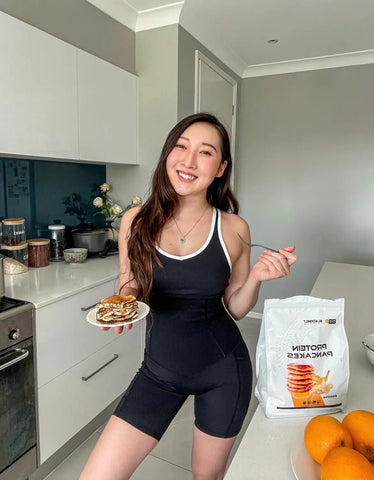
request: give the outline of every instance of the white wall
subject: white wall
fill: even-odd
[[[278,248],[295,242],[299,259],[289,278],[265,283],[262,287],[259,301],[254,310],[261,313],[263,298],[284,297],[309,293],[324,261],[330,261],[374,265],[374,97],[372,93],[374,81],[374,65],[358,66],[257,78],[243,80],[239,113],[237,155],[237,192],[241,206],[241,213],[250,225],[253,241]],[[253,262],[260,251],[256,250],[252,256]]]

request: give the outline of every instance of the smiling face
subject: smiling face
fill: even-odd
[[[174,147],[167,157],[166,164],[166,168],[167,174],[172,185],[178,195],[199,194],[206,194],[206,190],[216,177],[221,177],[226,167],[227,162],[222,160],[222,149],[220,136],[215,127],[208,123],[198,122],[192,124],[181,134]]]

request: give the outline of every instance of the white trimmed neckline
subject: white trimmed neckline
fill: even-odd
[[[213,207],[213,212],[210,230],[209,234],[206,240],[202,246],[196,251],[186,255],[180,256],[169,253],[165,251],[160,247],[156,245],[156,250],[166,257],[181,261],[189,259],[194,257],[198,255],[204,250],[206,249],[212,238],[214,230],[215,222],[217,215],[217,209]]]

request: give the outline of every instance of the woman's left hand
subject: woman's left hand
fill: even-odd
[[[259,257],[257,263],[254,264],[250,272],[250,277],[251,277],[261,282],[284,277],[290,273],[290,266],[296,262],[297,257],[294,253],[295,247],[294,245],[279,250],[279,252],[275,252],[266,249]]]

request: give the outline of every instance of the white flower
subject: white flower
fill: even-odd
[[[108,192],[110,189],[110,185],[107,183],[103,183],[100,187],[101,192]]]
[[[112,207],[112,212],[114,215],[118,215],[122,213],[123,209],[118,204],[114,204]]]
[[[140,205],[142,203],[142,199],[138,196],[133,196],[132,199],[132,204],[133,206],[138,205]]]
[[[97,197],[93,200],[93,204],[94,206],[99,208],[102,207],[103,203],[103,199],[101,197]]]
[[[96,208],[101,209],[95,214],[100,214],[104,216],[107,221],[113,221],[117,218],[121,216],[124,212],[133,207],[142,204],[142,198],[138,196],[133,196],[131,200],[131,204],[127,205],[124,210],[119,204],[114,203],[111,199],[109,195],[110,185],[107,183],[103,183],[100,187],[102,194],[93,200],[93,204]]]

